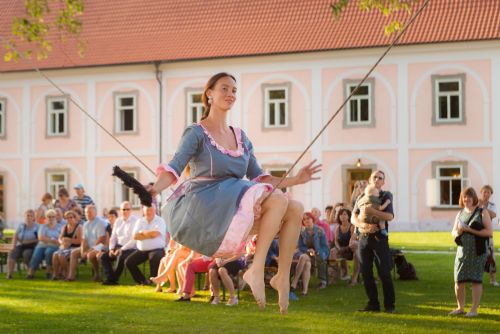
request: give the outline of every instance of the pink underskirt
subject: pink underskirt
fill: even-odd
[[[220,246],[213,257],[227,258],[238,254],[242,254],[245,248],[247,242],[247,238],[254,222],[254,206],[257,201],[265,191],[271,191],[273,187],[269,184],[259,183],[252,186],[246,191],[241,200],[238,210],[234,216]]]

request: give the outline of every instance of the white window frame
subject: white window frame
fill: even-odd
[[[51,193],[53,197],[54,198],[58,198],[58,191],[61,187],[62,188],[68,189],[69,181],[69,170],[46,170],[46,186],[47,192]],[[56,175],[62,175],[64,179],[63,181],[55,182],[54,183],[52,177]]]
[[[69,123],[68,119],[69,115],[68,111],[69,107],[69,100],[67,96],[49,96],[46,98],[47,116],[47,137],[54,137],[67,136],[69,133],[68,125]],[[59,117],[56,116],[59,114],[63,114],[63,122],[64,132],[53,131],[56,129],[52,129],[52,118],[53,114],[56,118],[55,123],[55,128],[58,129],[59,127]],[[64,109],[60,110],[56,110],[52,109],[52,103],[61,101],[64,105]]]
[[[289,169],[291,166],[292,165],[287,166],[282,165],[278,166],[268,166],[263,168],[265,171],[267,173],[271,175],[272,175],[272,172],[282,172],[286,173]],[[283,192],[287,193],[291,193],[292,188],[290,187],[285,187],[283,188],[279,188],[284,191]],[[292,176],[292,174],[291,172],[288,176],[288,177]],[[278,177],[280,176],[275,176]]]
[[[464,92],[465,74],[458,74],[460,75],[446,76],[432,76],[433,88],[433,125],[460,124],[465,124],[464,101]],[[439,83],[448,83],[450,82],[458,82],[458,91],[454,92],[439,92]],[[458,106],[459,118],[450,118],[451,112],[451,105],[450,98],[453,96],[458,96]],[[447,118],[440,118],[440,97],[447,97]]]
[[[137,92],[117,93],[114,93],[115,127],[115,134],[126,134],[137,133],[138,131],[137,117],[138,111],[138,96]],[[122,130],[123,126],[124,127],[122,115],[122,111],[126,109],[133,109],[133,130]],[[132,106],[121,106],[121,99],[126,98],[132,98],[133,102]]]
[[[4,139],[6,136],[6,116],[7,100],[4,98],[0,98],[0,139]]]
[[[129,201],[133,209],[137,209],[141,206],[139,197],[134,193],[132,189],[125,186],[121,180],[114,176],[115,194],[115,207],[119,207],[123,201]],[[139,175],[139,168],[123,168],[124,172],[128,173],[136,179],[138,179]],[[125,190],[128,193],[125,197]]]
[[[374,100],[374,79],[369,78],[359,87],[368,86],[368,95],[353,95],[348,102],[345,107],[344,120],[343,124],[344,128],[361,127],[375,127]],[[358,119],[362,118],[361,117],[361,100],[367,100],[368,104],[368,120],[364,121],[359,120],[354,122],[351,118],[351,101],[355,101],[358,106]],[[360,81],[358,80],[344,80],[344,95],[346,99],[351,93],[351,89],[356,87]]]
[[[196,95],[203,95],[203,90],[191,89],[187,90],[186,91],[186,107],[187,105],[186,114],[186,121],[187,119],[186,125],[190,125],[194,123],[196,123],[200,121],[203,113],[204,107],[202,102],[193,102],[193,96]],[[197,120],[194,120],[192,116],[193,116],[192,109],[194,108],[198,109],[197,110]]]
[[[263,85],[264,105],[264,129],[286,129],[290,127],[290,100],[291,84],[279,84],[273,85],[267,84]],[[284,90],[285,98],[281,99],[270,99],[269,94],[270,91],[274,91],[276,90]],[[284,103],[285,112],[285,116],[284,124],[279,124],[280,114],[280,105]],[[276,124],[270,124],[270,106],[272,103],[274,106],[274,117]]]
[[[461,187],[460,192],[468,185],[469,181],[467,177],[467,161],[446,161],[444,162],[432,162],[432,179],[427,180],[427,206],[437,209],[455,209],[459,208],[459,204],[453,205],[451,203],[453,196],[451,180],[461,180]],[[441,204],[441,181],[449,181],[449,194],[450,192],[449,204]],[[460,176],[458,177],[440,176],[440,170],[445,169],[449,169],[452,168],[456,168],[460,170]]]

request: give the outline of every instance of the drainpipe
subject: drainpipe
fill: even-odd
[[[155,61],[154,63],[156,79],[158,83],[158,88],[159,122],[158,126],[159,132],[159,148],[158,157],[159,161],[158,166],[162,162],[163,146],[163,140],[162,127],[163,123],[162,118],[163,113],[162,106],[163,106],[162,101],[163,92],[162,77],[162,73],[160,70],[161,61]],[[162,197],[160,192],[159,197],[159,204],[161,204],[157,206],[157,214],[161,216],[161,209]]]

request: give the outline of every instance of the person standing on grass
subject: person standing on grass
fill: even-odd
[[[495,203],[491,202],[490,198],[493,193],[493,188],[489,185],[485,185],[480,189],[481,197],[479,200],[479,207],[487,210],[490,216],[493,226],[493,220],[497,217],[497,212]],[[487,265],[485,269],[489,273],[490,279],[490,284],[496,287],[500,286],[496,279],[496,265],[494,249],[493,236],[489,238],[489,250],[487,261]]]
[[[382,211],[375,209],[369,205],[358,206],[358,200],[354,206],[351,221],[360,231],[358,248],[361,270],[364,283],[365,291],[368,297],[368,304],[363,308],[358,311],[363,312],[376,312],[380,311],[380,306],[378,298],[378,293],[373,273],[373,262],[377,260],[379,265],[378,270],[382,285],[384,296],[384,307],[386,313],[395,313],[395,291],[390,271],[391,269],[392,258],[389,250],[388,233],[383,233],[380,229],[379,224],[369,224],[360,222],[358,218],[359,214],[364,214],[377,217],[381,222],[385,222],[385,232],[388,232],[388,222],[394,220],[393,203],[393,195],[388,191],[381,191],[385,181],[385,173],[380,170],[376,170],[370,175],[369,184],[376,187],[379,191],[380,198],[383,203],[390,199],[389,205]]]
[[[467,187],[460,193],[459,204],[462,210],[457,214],[453,228],[452,234],[458,246],[455,260],[454,269],[455,292],[458,308],[448,313],[451,315],[460,315],[465,313],[464,309],[465,305],[465,283],[468,282],[472,283],[472,306],[468,313],[465,314],[466,317],[475,317],[478,313],[478,309],[482,293],[482,288],[483,272],[487,257],[487,244],[488,240],[492,235],[492,228],[491,219],[488,211],[479,207],[479,200],[476,193],[472,187]]]

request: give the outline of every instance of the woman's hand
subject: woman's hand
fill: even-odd
[[[306,183],[312,180],[317,180],[321,178],[315,175],[321,171],[322,164],[315,164],[317,160],[315,159],[312,161],[308,164],[300,169],[296,176],[297,184],[301,184]]]
[[[154,187],[154,184],[148,184],[144,186],[146,190],[150,193],[153,198],[159,193]]]
[[[257,200],[254,205],[253,210],[254,216],[254,220],[258,220],[261,216],[262,212],[262,204],[268,193],[266,192],[264,192]]]

